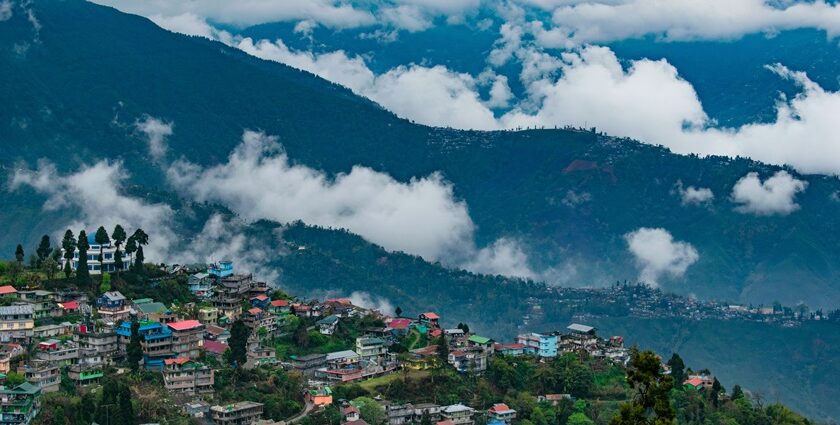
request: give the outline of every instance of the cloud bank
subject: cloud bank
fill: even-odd
[[[806,190],[808,183],[795,178],[785,171],[778,171],[771,177],[762,182],[757,172],[752,172],[743,177],[734,185],[731,196],[732,201],[738,204],[735,210],[741,213],[749,213],[762,216],[777,215],[787,215],[801,208],[795,201],[796,194]]]
[[[162,160],[166,155],[168,148],[166,139],[173,134],[173,124],[170,122],[165,122],[152,116],[146,115],[142,119],[135,122],[135,128],[144,135],[147,143],[148,150],[153,160],[158,161]]]
[[[633,256],[640,271],[639,280],[652,285],[658,285],[660,280],[664,276],[675,278],[681,277],[691,265],[699,260],[699,253],[690,243],[674,240],[672,235],[667,230],[660,228],[641,228],[624,235],[629,251]]]
[[[695,205],[703,205],[711,203],[714,198],[714,192],[709,188],[699,188],[692,186],[684,187],[682,181],[678,181],[676,185],[676,190],[680,197],[682,206]]]

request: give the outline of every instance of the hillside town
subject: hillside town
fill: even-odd
[[[21,269],[10,284],[0,286],[0,423],[14,425],[45,423],[137,423],[137,418],[168,418],[166,422],[230,425],[252,424],[333,423],[331,419],[318,419],[334,413],[341,425],[492,425],[531,424],[535,406],[588,423],[605,408],[618,414],[619,403],[634,389],[625,382],[625,370],[641,367],[643,356],[650,356],[657,378],[712,404],[745,396],[737,385],[730,398],[710,371],[691,372],[675,354],[669,361],[625,347],[623,336],[600,336],[595,328],[584,323],[572,323],[563,329],[523,332],[508,342],[473,332],[467,323],[452,324],[432,309],[406,314],[398,307],[388,312],[355,304],[350,298],[305,299],[293,296],[224,260],[208,264],[174,265],[143,263],[142,249],[149,239],[140,229],[129,236],[119,227],[110,238],[101,227],[93,237],[81,231],[77,241],[69,230],[59,250],[40,249],[32,261],[53,274],[63,269],[65,279],[41,275],[38,268]],[[603,406],[585,400],[594,395],[615,400]],[[448,380],[462,387],[454,393],[442,391]],[[408,390],[407,385],[431,385],[430,390]],[[481,392],[489,384],[503,392]],[[510,393],[519,386],[535,392]],[[15,259],[22,264],[23,251],[20,247]]]

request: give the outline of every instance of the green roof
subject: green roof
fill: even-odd
[[[137,305],[137,307],[142,313],[147,314],[158,313],[162,313],[167,311],[167,307],[163,304],[159,302],[150,302]]]
[[[489,338],[477,335],[473,335],[469,337],[468,341],[473,342],[479,344],[486,344],[490,342],[492,340]]]
[[[137,305],[142,304],[152,303],[154,299],[150,298],[141,298],[139,299],[133,300],[133,303]]]

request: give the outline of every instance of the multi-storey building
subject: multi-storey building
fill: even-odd
[[[77,363],[79,359],[79,353],[78,344],[71,341],[63,341],[55,339],[49,339],[38,344],[38,350],[35,357],[39,360],[54,363],[62,367]]]
[[[101,245],[95,242],[95,231],[88,233],[88,243],[90,247],[87,251],[87,261],[88,269],[90,274],[100,274],[104,271],[109,272],[114,272],[118,269],[115,264],[117,248],[113,244],[109,243]],[[121,251],[122,263],[122,271],[128,270],[131,261],[128,255],[123,251]],[[75,249],[73,258],[70,263],[73,270],[77,270],[79,263],[79,250]],[[66,251],[62,248],[61,265],[62,270],[67,261],[62,254]],[[102,261],[99,260],[100,252],[100,247],[102,251]]]
[[[171,350],[173,355],[177,357],[184,357],[192,359],[198,358],[204,341],[205,325],[197,320],[186,320],[167,324],[171,331],[172,337]]]
[[[212,307],[205,307],[198,310],[198,320],[206,325],[217,325],[219,321],[219,312],[218,308]]]
[[[59,366],[52,362],[36,360],[19,368],[18,372],[24,375],[27,382],[37,386],[44,392],[51,392],[58,391],[61,378],[61,372]]]
[[[41,398],[41,390],[38,386],[30,384],[29,382],[25,382],[17,386],[13,387],[0,386],[0,423],[7,425],[28,425],[33,420],[40,410]]]
[[[119,336],[113,332],[96,332],[91,328],[86,325],[81,325],[74,335],[74,340],[78,345],[80,355],[80,359],[92,362],[99,362],[107,364],[113,363],[114,359],[122,357],[124,353],[120,351]]]
[[[488,411],[489,418],[494,419],[499,422],[510,424],[516,417],[516,410],[510,408],[507,404],[501,403],[497,403],[492,406]]]
[[[126,320],[130,314],[130,307],[125,296],[118,291],[111,291],[105,293],[98,298],[96,302],[97,310],[104,323],[116,324],[123,320]]]
[[[454,405],[446,406],[441,411],[441,417],[446,420],[450,421],[456,425],[473,425],[474,421],[473,417],[474,409],[471,408],[462,404],[456,404]]]
[[[186,357],[177,357],[179,358],[166,359],[163,374],[165,388],[171,392],[191,395],[213,393],[214,375],[213,369],[201,363],[191,360]]]
[[[144,364],[146,368],[153,369],[162,369],[164,365],[164,359],[173,356],[172,351],[172,344],[173,336],[171,328],[158,322],[144,321],[140,321],[138,332],[141,336],[141,345],[144,355]],[[131,337],[131,322],[122,322],[115,332],[119,337],[120,351],[125,352]]]
[[[21,305],[16,305],[0,307],[0,341],[4,342],[8,342],[12,341],[16,342],[27,343],[29,339],[33,334],[34,328],[34,309],[32,305],[25,304]]]
[[[61,311],[55,302],[55,295],[52,291],[38,290],[28,290],[24,291],[18,291],[18,296],[20,300],[33,306],[33,314],[36,319],[57,316],[61,315]]]
[[[250,401],[243,401],[226,405],[225,406],[217,405],[210,408],[211,417],[214,423],[218,425],[247,425],[256,422],[261,418],[263,411],[263,404]]]
[[[188,277],[188,288],[196,297],[204,299],[210,297],[213,293],[212,289],[213,283],[213,278],[207,273],[197,273]]]
[[[360,337],[356,339],[356,353],[360,356],[362,360],[375,360],[384,356],[387,354],[387,348],[386,341],[380,338],[370,337]]]
[[[526,334],[521,334],[517,336],[517,343],[525,345],[524,351],[544,358],[552,358],[557,356],[557,350],[558,340],[557,335],[549,334],[528,333]]]
[[[71,366],[68,370],[68,376],[76,385],[85,386],[92,384],[98,384],[104,375],[103,366],[101,363],[80,363]]]
[[[242,300],[247,299],[253,280],[252,275],[230,275],[219,278],[218,283],[214,288],[214,293],[212,299],[213,305],[219,309],[220,314],[225,316],[231,320],[238,318],[242,312]]]

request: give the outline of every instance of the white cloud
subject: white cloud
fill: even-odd
[[[143,134],[148,144],[148,151],[154,160],[159,161],[164,158],[168,149],[166,139],[173,134],[173,124],[151,116],[146,115],[144,118],[135,122],[135,128]]]
[[[283,63],[296,68],[308,71],[349,88],[358,94],[368,97],[394,113],[427,125],[477,129],[497,129],[498,125],[493,113],[480,97],[476,88],[480,82],[468,74],[454,72],[443,66],[426,67],[418,65],[399,66],[377,76],[370,70],[361,57],[349,57],[343,50],[321,54],[291,50],[280,39],[273,42],[262,40],[255,42],[249,38],[244,38],[233,44],[244,51],[258,57]],[[509,89],[504,77],[490,80],[485,84],[492,84],[489,105],[499,105],[509,100]]]
[[[6,21],[12,18],[13,12],[13,5],[10,0],[4,0],[0,2],[0,22]]]
[[[570,47],[591,43],[600,43],[652,35],[668,40],[723,39],[738,38],[746,34],[760,32],[777,32],[783,30],[801,28],[814,28],[826,30],[831,38],[840,32],[840,7],[821,0],[810,2],[784,2],[782,7],[777,7],[764,0],[636,0],[614,1],[576,1],[562,2],[547,0],[538,0],[531,3],[541,3],[545,7],[560,6],[553,9],[552,28],[545,29],[540,25],[534,25],[534,34],[540,44],[546,47]]]
[[[682,205],[698,205],[709,204],[714,198],[714,192],[709,188],[699,188],[692,186],[684,187],[682,182],[678,181],[676,185],[677,192],[680,196]]]
[[[658,285],[659,280],[666,275],[675,278],[683,276],[689,266],[699,260],[699,253],[690,243],[674,240],[672,235],[666,230],[661,228],[640,228],[624,236],[630,252],[634,257],[637,265],[640,269],[639,280],[652,285]]]
[[[191,164],[179,161],[169,169],[169,179],[175,187],[190,194],[199,201],[221,201],[248,220],[269,219],[285,222],[301,219],[310,224],[346,228],[390,250],[400,250],[420,255],[431,260],[443,259],[449,251],[457,250],[472,237],[473,225],[464,203],[453,198],[452,187],[436,174],[403,184],[388,176],[365,167],[354,167],[349,174],[341,174],[331,178],[316,170],[300,165],[292,165],[275,138],[251,131],[245,131],[241,145],[234,150],[226,163],[202,170]]]
[[[349,298],[353,305],[364,308],[376,310],[387,315],[395,315],[395,308],[391,302],[386,298],[379,296],[375,296],[363,291],[354,291]]]
[[[176,236],[169,226],[173,217],[173,212],[169,206],[161,204],[150,204],[141,199],[122,194],[120,185],[127,177],[120,162],[113,163],[102,161],[67,175],[60,175],[55,166],[48,162],[41,161],[37,170],[18,170],[11,178],[10,189],[15,190],[22,186],[29,186],[48,197],[44,205],[44,210],[55,210],[66,209],[79,215],[68,223],[57,224],[56,232],[69,228],[77,234],[80,230],[93,231],[101,225],[110,232],[117,223],[128,229],[141,227],[150,237],[150,245],[144,249],[147,260],[161,260],[165,258],[171,246],[177,242]]]
[[[454,198],[452,186],[436,174],[402,183],[389,176],[358,165],[348,173],[332,177],[302,165],[292,165],[276,139],[251,130],[243,133],[243,142],[229,155],[228,162],[204,169],[183,159],[171,165],[167,174],[173,187],[200,202],[207,201],[223,203],[247,221],[266,219],[285,222],[301,220],[308,224],[347,229],[391,251],[402,251],[451,266],[462,267],[477,272],[530,278],[536,274],[528,268],[528,258],[516,242],[504,238],[481,250],[474,243],[474,226],[465,203]]]
[[[743,177],[734,185],[731,197],[733,201],[740,205],[735,208],[737,212],[761,215],[787,215],[801,208],[795,201],[796,194],[804,191],[807,187],[807,182],[796,179],[785,171],[778,171],[771,177],[762,182],[757,173],[752,172]]]
[[[462,265],[463,268],[477,273],[493,275],[502,275],[530,279],[535,279],[539,277],[531,268],[529,264],[528,257],[517,241],[511,239],[501,238],[488,247],[480,249],[470,261]]]
[[[244,232],[245,223],[238,219],[226,218],[216,213],[208,219],[199,233],[195,235],[185,249],[174,252],[167,260],[173,262],[185,264],[192,263],[209,263],[225,259],[236,261],[234,266],[241,271],[252,273],[257,277],[271,283],[278,283],[279,275],[277,271],[269,265],[272,258],[286,253],[271,250],[260,241],[247,237]]]

